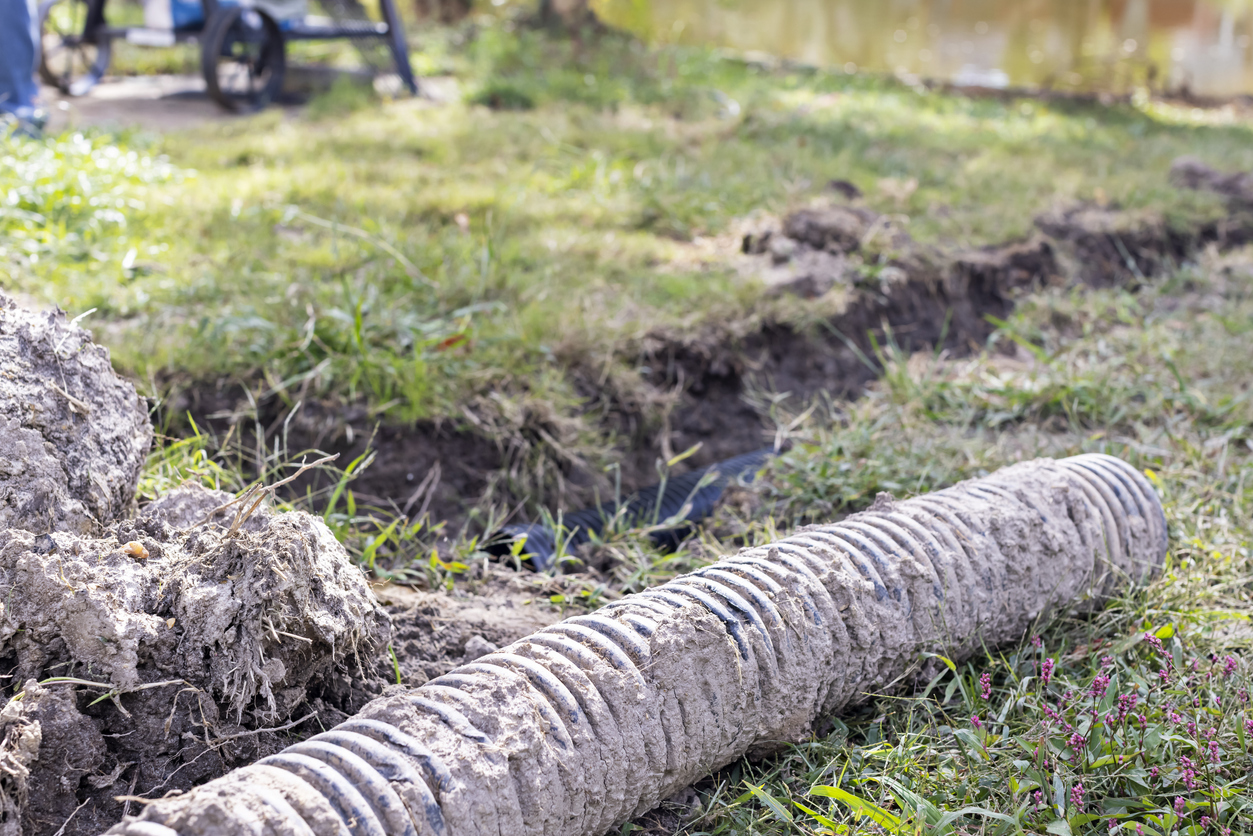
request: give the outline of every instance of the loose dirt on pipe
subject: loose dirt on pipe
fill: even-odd
[[[906,677],[926,650],[963,660],[982,646],[1010,642],[1056,610],[1091,608],[1119,588],[1145,581],[1161,567],[1166,551],[1166,523],[1157,495],[1141,474],[1113,456],[1086,455],[1021,463],[938,492],[898,502],[883,493],[870,509],[832,525],[808,527],[775,544],[747,549],[666,584],[554,625],[409,691],[378,698],[340,726],[177,797],[159,800],[108,832],[125,836],[217,836],[221,834],[547,834],[551,836],[599,836],[730,761],[807,738],[815,719],[860,702]]]

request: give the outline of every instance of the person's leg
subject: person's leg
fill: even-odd
[[[38,42],[37,21],[33,0],[0,0],[0,111],[12,113],[23,119],[28,119],[34,113],[38,87],[34,77]]]

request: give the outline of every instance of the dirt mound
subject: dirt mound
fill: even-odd
[[[1220,172],[1192,157],[1180,157],[1171,164],[1170,181],[1177,187],[1214,192],[1226,198],[1235,206],[1241,208],[1253,208],[1253,173],[1237,171],[1231,172]]]
[[[1157,214],[1124,212],[1113,207],[1090,204],[1079,204],[1047,212],[1036,218],[1036,227],[1059,244],[1068,257],[1067,270],[1075,280],[1094,287],[1107,287],[1136,284],[1179,265],[1204,244],[1207,237],[1204,230],[1186,232],[1172,228]]]
[[[93,344],[88,333],[67,320],[60,310],[37,314],[18,307],[13,301],[0,295],[0,529],[17,527],[40,533],[66,530],[85,534],[122,517],[133,505],[137,481],[153,437],[146,404],[137,394],[133,385],[113,372],[107,350]]]
[[[390,623],[360,571],[321,520],[303,513],[272,513],[262,507],[246,518],[230,495],[197,487],[181,487],[134,515],[136,487],[153,434],[145,404],[111,368],[108,354],[58,311],[36,315],[0,297],[0,587],[0,674],[23,689],[0,710],[0,834],[94,833],[105,829],[132,805],[116,796],[155,795],[189,787],[284,745],[277,732],[321,719],[333,724],[382,689],[371,674],[390,638]]]
[[[155,503],[136,519],[118,524],[110,537],[88,538],[65,532],[41,537],[16,529],[0,534],[0,586],[18,593],[5,597],[0,625],[0,658],[16,682],[45,682],[20,697],[31,705],[5,730],[6,749],[16,761],[30,746],[22,724],[39,723],[42,737],[35,759],[27,758],[29,802],[23,819],[24,834],[53,833],[78,805],[89,802],[65,833],[86,832],[107,826],[123,812],[114,797],[185,788],[254,758],[265,743],[252,732],[287,723],[345,670],[363,678],[390,639],[390,626],[361,573],[321,521],[306,514],[257,512],[232,535],[236,507],[214,513],[232,497],[200,488],[182,488]]]

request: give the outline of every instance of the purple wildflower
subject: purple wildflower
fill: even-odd
[[[1089,690],[1089,693],[1095,701],[1104,697],[1108,688],[1110,681],[1110,677],[1104,674],[1100,674],[1094,678]]]

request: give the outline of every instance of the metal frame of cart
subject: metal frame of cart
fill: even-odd
[[[38,9],[42,44],[39,68],[41,79],[73,97],[88,92],[103,76],[110,61],[112,41],[120,38],[142,46],[171,46],[177,43],[198,43],[201,51],[201,67],[209,95],[224,108],[234,111],[256,110],[269,104],[281,89],[286,66],[286,45],[288,41],[379,38],[387,43],[400,81],[414,95],[418,88],[409,60],[403,25],[393,0],[378,0],[383,21],[355,20],[336,21],[312,16],[281,21],[249,1],[228,5],[217,0],[203,0],[204,22],[193,27],[170,29],[108,26],[105,15],[106,0],[43,0]]]

